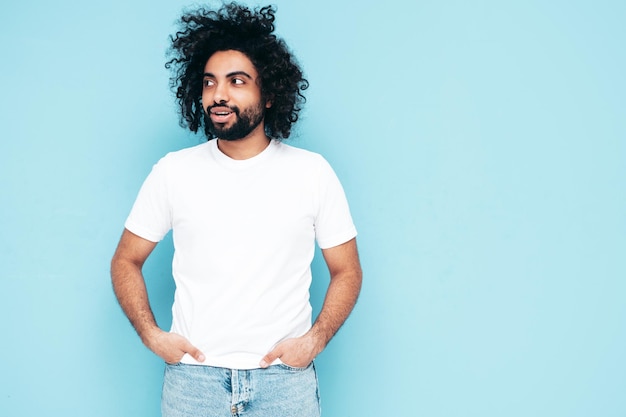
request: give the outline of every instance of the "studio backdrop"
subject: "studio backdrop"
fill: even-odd
[[[626,93],[626,3],[619,1],[429,1],[277,0],[277,33],[286,40],[305,70],[310,85],[302,118],[289,144],[324,154],[343,183],[359,233],[358,241],[364,272],[363,292],[352,316],[317,361],[324,416],[471,417],[623,417],[626,413]],[[10,1],[0,5],[0,196],[0,284],[2,329],[0,387],[0,416],[157,417],[164,364],[142,345],[117,304],[110,285],[109,263],[137,191],[154,163],[167,152],[195,145],[205,140],[180,129],[165,63],[169,37],[188,2],[157,0],[90,2],[71,0]],[[164,239],[145,266],[149,294],[160,326],[169,327],[174,287],[171,276],[172,237]],[[318,311],[329,279],[319,252],[313,264],[312,304]]]

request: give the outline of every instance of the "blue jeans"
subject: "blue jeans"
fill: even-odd
[[[166,364],[161,405],[162,417],[195,417],[199,416],[226,417],[320,417],[320,405],[318,383],[314,363],[305,368],[293,368],[283,364],[273,365],[265,369],[237,370],[199,365],[178,364],[174,365]]]

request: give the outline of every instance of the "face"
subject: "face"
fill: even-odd
[[[215,52],[208,60],[204,69],[202,96],[202,101],[205,112],[205,120],[211,133],[223,140],[239,140],[247,137],[259,129],[264,134],[263,122],[265,111],[270,105],[262,99],[258,78],[258,73],[249,58],[239,51],[229,50]]]

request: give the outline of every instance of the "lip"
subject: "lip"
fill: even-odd
[[[210,119],[215,123],[227,123],[230,119],[234,117],[235,113],[232,109],[224,106],[217,106],[209,109]]]

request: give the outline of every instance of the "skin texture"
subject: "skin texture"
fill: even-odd
[[[204,110],[211,118],[214,124],[222,129],[227,129],[233,126],[237,120],[237,115],[233,112],[223,121],[215,118],[215,111],[230,111],[230,107],[236,107],[242,113],[255,113],[271,107],[271,102],[262,99],[257,71],[251,61],[242,52],[229,50],[216,52],[208,60],[204,69],[202,100]],[[264,121],[262,120],[255,128],[245,136],[237,140],[228,140],[218,139],[218,146],[223,153],[234,159],[247,159],[256,155],[266,148],[269,143],[269,138],[265,135]]]
[[[258,365],[266,368],[277,359],[290,366],[305,367],[323,350],[348,317],[354,306],[361,288],[362,275],[355,238],[345,243],[322,251],[331,278],[322,309],[311,329],[303,336],[282,341],[263,357]],[[156,244],[140,237],[125,229],[111,263],[112,286],[120,305],[145,345],[167,363],[176,363],[187,353],[202,363],[205,359],[204,355],[184,337],[159,329],[149,304],[142,268]],[[272,103],[263,99],[255,67],[243,53],[231,50],[217,52],[210,57],[205,66],[203,83],[202,102],[205,110],[220,129],[228,129],[238,121],[236,113],[229,111],[236,107],[240,112],[257,111],[271,107]],[[258,154],[266,148],[270,142],[264,131],[264,122],[262,119],[247,135],[237,140],[218,140],[218,147],[225,154],[234,159],[248,159]],[[229,114],[218,115],[210,113],[216,111]]]

